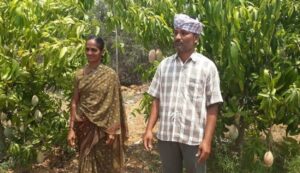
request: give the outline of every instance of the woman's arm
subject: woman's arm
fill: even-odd
[[[74,91],[74,92],[71,102],[71,109],[70,116],[69,129],[73,129],[74,125],[74,122],[76,114],[77,105],[79,98],[79,93],[76,85]]]
[[[68,143],[71,147],[75,146],[75,138],[76,138],[74,129],[72,128],[74,128],[74,124],[76,113],[77,105],[79,98],[79,94],[77,85],[75,85],[74,90],[73,96],[71,102],[70,116],[69,127],[68,139]]]

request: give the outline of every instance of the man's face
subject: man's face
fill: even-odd
[[[193,52],[198,40],[198,35],[195,34],[181,29],[175,29],[174,32],[174,46],[177,52],[178,53]]]

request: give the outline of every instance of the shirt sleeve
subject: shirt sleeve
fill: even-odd
[[[159,98],[161,86],[161,63],[157,68],[157,69],[151,83],[149,88],[147,92],[149,94],[153,97],[158,98]]]
[[[213,105],[211,104],[219,103],[223,102],[223,101],[220,88],[220,81],[218,72],[216,67],[215,64],[212,64],[212,65],[209,72],[208,71],[206,90],[206,106]]]

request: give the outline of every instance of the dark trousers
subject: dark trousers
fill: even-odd
[[[206,173],[206,165],[205,163],[201,164],[198,164],[196,155],[198,151],[198,145],[196,146],[189,145],[176,142],[164,141],[158,140],[158,147],[163,168],[163,173],[182,173],[183,171],[183,167],[184,167],[186,171],[184,172],[189,173]]]

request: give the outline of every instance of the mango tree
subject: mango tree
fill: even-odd
[[[293,0],[284,1],[276,0],[249,1],[239,0],[226,1],[222,0],[191,0],[187,1],[179,0],[174,1],[170,0],[155,1],[151,0],[132,0],[130,1],[107,1],[111,10],[107,15],[107,22],[113,26],[120,26],[129,32],[133,32],[148,50],[159,47],[165,56],[172,52],[172,21],[175,13],[186,13],[199,19],[205,24],[204,33],[201,37],[201,42],[198,46],[198,50],[211,59],[217,64],[220,74],[224,102],[218,124],[216,144],[217,149],[223,147],[232,146],[233,155],[239,158],[231,162],[240,161],[232,167],[221,165],[224,160],[218,159],[224,172],[232,172],[242,169],[246,171],[267,172],[286,171],[287,163],[292,159],[290,153],[278,152],[275,156],[275,165],[270,168],[264,166],[262,159],[266,150],[277,151],[272,137],[271,128],[274,124],[282,124],[287,127],[286,134],[299,134],[300,114],[300,64],[299,55],[300,51],[299,8],[300,2]],[[146,119],[149,115],[149,106],[152,99],[146,94],[140,109],[145,113]],[[231,126],[237,134],[230,139],[224,138],[223,132],[226,124]],[[149,69],[144,71],[145,76],[150,80],[154,73],[158,63],[154,63]],[[297,141],[287,138],[283,143],[297,148]],[[262,133],[266,136],[266,140],[261,140]],[[217,153],[225,157],[226,153]]]
[[[55,0],[1,0],[0,5],[0,82],[0,112],[1,116],[0,133],[0,159],[8,161],[11,165],[22,166],[34,161],[38,158],[39,163],[43,159],[45,152],[56,146],[64,147],[66,143],[66,138],[68,118],[68,105],[62,104],[64,100],[64,96],[70,97],[71,90],[73,83],[73,71],[85,61],[84,54],[84,36],[89,33],[97,34],[99,31],[99,22],[88,18],[87,12],[93,5],[94,1],[72,0],[59,1]]]

